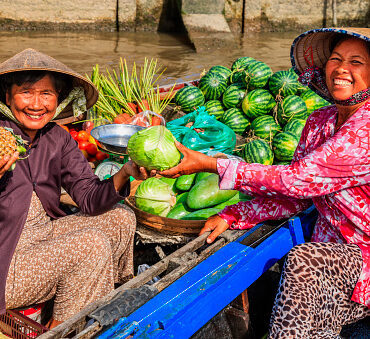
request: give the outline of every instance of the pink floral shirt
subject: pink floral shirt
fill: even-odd
[[[308,119],[292,162],[290,166],[267,166],[259,164],[251,164],[225,159],[218,159],[217,165],[220,178],[220,189],[236,189],[246,194],[256,196],[253,200],[226,207],[219,215],[234,229],[245,229],[269,219],[287,218],[307,208],[313,202],[319,212],[319,216],[311,240],[317,242],[355,243],[362,249],[363,269],[352,296],[352,300],[370,307],[370,102],[368,101],[335,132],[337,113],[336,106],[325,107],[312,113]]]

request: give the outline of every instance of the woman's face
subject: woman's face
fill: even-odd
[[[369,87],[370,87],[370,57],[366,42],[356,38],[350,38],[339,43],[334,49],[326,65],[326,84],[331,94],[335,100],[345,100],[354,94]]]
[[[25,132],[29,134],[32,139],[35,136],[38,130],[44,127],[54,116],[58,103],[58,94],[55,89],[53,82],[49,75],[47,75],[33,84],[29,83],[25,83],[19,86],[15,84],[12,86],[10,92],[6,94],[6,103],[10,108],[14,116],[21,124]]]

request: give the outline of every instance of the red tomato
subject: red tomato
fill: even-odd
[[[87,141],[78,141],[78,145],[79,149],[84,150],[86,150],[87,147],[90,143]]]
[[[94,162],[98,160],[94,157],[90,157],[92,156],[88,157],[88,161],[90,162]]]
[[[86,131],[82,130],[78,132],[77,139],[79,142],[82,141],[88,141],[89,137],[89,133]]]
[[[152,124],[150,125],[154,126],[161,125],[161,121],[160,117],[156,116],[153,116],[152,119]]]
[[[129,102],[127,103],[131,111],[131,113],[136,114],[137,112],[137,106],[136,104],[132,102]]]
[[[142,99],[141,102],[138,102],[138,113],[139,113],[145,110],[150,110],[149,104],[147,100],[146,99]]]
[[[81,150],[81,151],[86,159],[90,158],[89,157],[88,152],[87,154],[86,150]]]
[[[96,160],[101,161],[109,157],[109,155],[103,152],[99,151],[98,151],[95,156],[96,158]]]
[[[85,150],[89,153],[88,154],[92,156],[96,155],[96,154],[98,151],[97,146],[95,145],[96,144],[90,143],[86,146]]]
[[[78,132],[74,130],[73,130],[69,132],[71,133],[70,134],[74,140],[77,140]]]

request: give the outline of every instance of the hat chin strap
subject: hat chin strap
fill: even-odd
[[[72,102],[72,107],[74,118],[86,112],[86,98],[84,93],[84,89],[81,87],[74,87],[71,91],[67,97],[59,104],[53,117],[52,120],[56,118],[65,108],[69,104]],[[20,123],[14,116],[9,107],[0,101],[0,112],[7,117],[17,123]]]
[[[335,104],[343,106],[351,106],[359,104],[369,99],[370,97],[370,88],[368,88],[354,94],[347,99],[345,100],[334,100]]]

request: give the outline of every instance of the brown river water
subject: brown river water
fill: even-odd
[[[238,48],[231,50],[216,50],[206,53],[197,53],[184,35],[173,35],[162,33],[93,32],[57,32],[33,31],[31,32],[0,32],[0,62],[1,62],[26,48],[34,48],[55,58],[69,66],[77,72],[90,75],[94,65],[99,64],[100,70],[116,68],[121,57],[126,59],[130,68],[135,61],[138,65],[142,65],[145,57],[149,59],[157,59],[159,64],[166,68],[161,84],[185,81],[197,78],[202,71],[216,65],[223,65],[229,67],[235,59],[241,56],[250,56],[266,63],[275,71],[290,68],[290,47],[293,40],[301,32],[273,33],[264,33],[241,37],[236,37]]]

